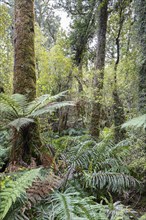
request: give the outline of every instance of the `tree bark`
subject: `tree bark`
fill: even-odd
[[[125,122],[125,118],[123,105],[121,100],[120,99],[118,92],[117,83],[117,70],[120,59],[120,39],[122,28],[123,28],[124,18],[122,4],[119,10],[119,26],[117,35],[116,40],[116,53],[117,55],[114,68],[114,81],[113,96],[113,100],[114,102],[113,107],[114,125],[114,131],[115,143],[117,143],[124,139],[125,137],[125,129],[121,129],[121,125]]]
[[[31,102],[36,96],[36,85],[35,64],[34,43],[34,1],[32,0],[15,0],[15,25],[14,46],[14,50],[15,54],[14,56],[15,60],[14,67],[14,79],[13,83],[14,89],[14,93],[20,93],[26,95]]]
[[[35,63],[34,40],[34,0],[15,0],[15,24],[14,47],[14,70],[13,87],[14,93],[18,93],[26,95],[29,101],[35,100],[36,94],[36,84]],[[22,129],[21,134],[14,131],[13,146],[11,157],[11,161],[19,164],[22,160],[27,163],[31,162],[30,161],[32,156],[39,160],[39,151],[41,144],[41,142],[39,134],[39,130],[37,122],[34,124],[32,124],[26,128]]]
[[[138,37],[137,41],[139,45],[141,60],[139,67],[139,109],[142,114],[146,113],[145,112],[146,106],[146,27],[146,0],[136,0],[136,6],[135,4],[136,9],[137,17],[138,15],[137,24],[137,37]]]
[[[93,79],[93,90],[94,88],[93,95],[93,101],[91,113],[91,124],[90,128],[91,134],[93,137],[97,139],[99,137],[100,131],[100,118],[101,106],[101,102],[103,83],[104,76],[105,56],[106,38],[107,24],[108,14],[107,10],[108,6],[108,0],[100,0],[98,20],[98,29],[97,38],[98,38],[96,54],[95,69],[95,71]]]

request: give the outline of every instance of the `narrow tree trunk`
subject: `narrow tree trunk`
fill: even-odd
[[[82,68],[83,64],[82,66],[82,59],[78,65],[78,91],[79,93],[83,92],[83,83],[82,85],[83,77],[83,73]]]
[[[91,124],[90,128],[91,134],[94,138],[98,138],[99,137],[100,129],[100,118],[101,106],[101,102],[103,83],[104,76],[105,56],[106,38],[107,22],[108,14],[107,10],[108,6],[108,0],[100,0],[100,6],[98,18],[98,31],[97,36],[98,40],[97,45],[96,59],[95,64],[95,71],[93,79],[93,90],[94,88],[93,95],[93,101],[91,113]]]
[[[68,128],[67,123],[68,123],[68,119],[70,108],[69,106],[68,108],[64,109],[60,109],[59,112],[59,123],[58,130],[60,134],[65,130]],[[66,91],[70,91],[72,87],[72,78],[73,80],[72,73],[72,69],[69,73],[68,78],[67,76],[66,86],[65,84],[63,90]],[[68,93],[66,97],[65,96],[65,100],[71,100],[71,97],[69,93]],[[61,100],[59,101],[64,101],[64,98]]]
[[[114,103],[113,106],[114,124],[114,129],[115,143],[117,143],[124,139],[125,137],[125,130],[123,129],[121,129],[121,125],[125,122],[125,118],[123,105],[121,100],[120,99],[118,92],[117,85],[117,70],[120,59],[120,37],[124,21],[123,12],[123,10],[121,6],[119,13],[119,27],[116,40],[116,47],[117,51],[116,52],[117,56],[114,68],[114,81],[113,98]]]
[[[15,29],[14,44],[15,60],[14,67],[14,74],[13,85],[14,93],[18,93],[26,95],[29,101],[35,100],[36,95],[36,85],[35,64],[34,41],[34,0],[15,0]],[[39,149],[41,145],[38,126],[37,123],[31,125],[25,129],[22,130],[21,134],[18,134],[15,132],[13,143],[14,143],[11,161],[18,163],[22,160],[26,162],[30,162],[32,155],[38,159]]]

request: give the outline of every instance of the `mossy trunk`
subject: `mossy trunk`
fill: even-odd
[[[96,140],[99,136],[100,130],[100,118],[101,106],[101,102],[103,83],[104,76],[105,56],[106,38],[107,22],[108,14],[107,10],[108,6],[108,0],[101,0],[98,2],[100,2],[98,18],[98,31],[97,36],[98,40],[96,53],[95,70],[94,76],[93,79],[93,101],[91,113],[91,121],[90,130],[92,137],[96,138]]]
[[[15,24],[14,45],[15,54],[14,73],[14,79],[13,83],[14,87],[14,93],[20,93],[26,95],[31,102],[36,96],[36,82],[35,67],[35,63],[34,42],[34,1],[32,0],[15,0]]]
[[[136,5],[135,5],[137,16],[137,40],[140,52],[141,63],[140,61],[139,63],[139,109],[142,114],[144,114],[146,111],[146,0],[136,0]]]
[[[14,93],[18,93],[26,95],[29,101],[35,100],[36,94],[36,85],[35,62],[34,39],[34,0],[15,0],[15,24],[14,47],[15,54],[14,65],[14,74],[13,85]],[[39,160],[39,156],[38,153],[41,146],[38,124],[32,124],[25,129],[22,130],[21,134],[17,134],[15,133],[13,143],[12,161],[18,163],[22,160],[27,163],[31,162],[30,161],[32,156]]]

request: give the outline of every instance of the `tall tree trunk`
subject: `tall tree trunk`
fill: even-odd
[[[15,57],[14,70],[14,79],[13,83],[14,89],[14,93],[20,93],[26,95],[31,102],[36,96],[36,85],[35,64],[34,43],[34,1],[32,0],[15,0],[15,30],[14,43]]]
[[[121,4],[119,11],[119,26],[117,35],[116,40],[116,52],[117,56],[114,68],[114,81],[113,96],[113,100],[114,102],[113,107],[114,125],[114,129],[115,143],[117,143],[125,138],[125,130],[123,129],[121,129],[121,125],[125,122],[125,118],[123,105],[121,100],[120,99],[118,92],[117,83],[117,70],[120,59],[120,38],[123,25],[124,21],[123,7]]]
[[[101,102],[103,83],[104,76],[105,58],[105,54],[106,40],[107,22],[108,14],[107,10],[108,6],[108,0],[100,0],[99,12],[98,19],[98,28],[97,39],[98,37],[96,56],[95,67],[95,71],[93,79],[93,90],[94,88],[93,95],[93,101],[91,115],[91,124],[90,128],[91,134],[94,138],[98,138],[99,137],[100,129],[100,118],[101,106]]]
[[[146,112],[146,0],[136,0],[136,10],[138,17],[137,26],[137,30],[138,40],[140,51],[141,61],[139,67],[139,109],[142,114]]]
[[[36,94],[36,86],[35,63],[34,40],[34,0],[15,0],[15,25],[14,48],[15,55],[14,70],[14,74],[13,85],[14,93],[18,93],[26,95],[29,101],[35,100]],[[21,134],[15,134],[14,144],[11,157],[12,162],[20,163],[21,159],[25,162],[30,162],[32,156],[38,159],[38,154],[41,143],[39,133],[38,123],[33,124],[22,130]]]
[[[141,114],[145,114],[146,112],[146,0],[135,0],[136,4],[136,11],[138,16],[137,23],[137,34],[138,40],[137,38],[139,48],[140,50],[139,75],[139,110]],[[144,139],[145,145],[144,149],[146,153],[146,127],[145,129],[145,137]]]

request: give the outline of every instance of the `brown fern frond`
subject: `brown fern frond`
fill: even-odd
[[[52,173],[51,173],[43,180],[38,179],[38,180],[33,182],[32,186],[28,189],[27,190],[27,195],[28,199],[31,203],[33,205],[39,202],[43,199],[48,196],[50,192],[51,192],[55,189],[59,188],[59,187],[62,183],[62,179],[58,176],[57,176]]]

